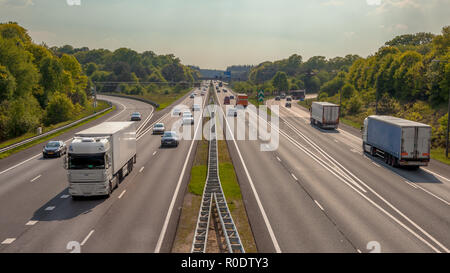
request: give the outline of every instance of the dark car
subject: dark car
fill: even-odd
[[[175,131],[165,131],[161,139],[161,145],[162,147],[169,146],[173,146],[177,147],[179,143],[179,139]]]
[[[131,114],[131,121],[140,121],[142,117],[140,113],[139,112],[135,112]]]
[[[61,157],[62,154],[66,154],[67,152],[67,148],[65,143],[63,142],[65,141],[49,141],[43,148],[43,156],[44,158],[53,157]]]
[[[280,101],[280,96],[276,96],[275,99],[276,101]]]
[[[234,95],[230,95],[230,97],[229,95],[230,99],[235,99]]]
[[[291,108],[291,103],[290,102],[286,102],[285,105],[285,107]]]

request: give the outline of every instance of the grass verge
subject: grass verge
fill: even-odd
[[[434,148],[436,149],[431,149],[431,158],[439,161],[448,165],[450,165],[450,158],[446,158],[445,153],[445,148]]]
[[[109,107],[109,104],[105,101],[98,101],[97,106],[95,109],[92,105],[88,105],[85,110],[75,117],[67,121],[66,121],[48,126],[43,126],[42,131],[44,133],[48,132],[76,121],[90,115],[103,110]],[[28,139],[37,135],[36,133],[30,132],[15,138],[9,139],[0,143],[0,148],[4,148],[5,147],[22,141]]]
[[[47,136],[33,141],[17,147],[13,149],[0,153],[0,159],[6,158],[7,157],[13,154],[21,151],[40,143],[44,142],[62,134],[66,132],[79,127],[90,122],[99,118],[107,114],[116,109],[115,105],[111,109],[101,114],[86,120],[82,122],[64,129],[60,131],[54,133]]]

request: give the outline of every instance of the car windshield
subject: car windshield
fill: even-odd
[[[47,143],[46,147],[49,148],[55,148],[60,146],[59,142],[50,142],[48,143]]]
[[[192,114],[190,113],[183,113],[183,117],[192,117]]]
[[[100,153],[102,154],[87,154],[81,155],[69,154],[68,158],[69,164],[69,169],[104,169],[105,167],[105,162],[104,153]]]
[[[163,127],[163,124],[155,124],[155,127]]]
[[[175,137],[175,133],[171,132],[165,132],[163,136],[166,137]]]

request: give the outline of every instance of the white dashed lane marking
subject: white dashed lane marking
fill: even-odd
[[[9,244],[13,243],[16,239],[17,238],[8,238],[4,240],[1,244]]]
[[[29,181],[32,182],[33,182],[41,177],[41,175],[39,175],[34,178]]]

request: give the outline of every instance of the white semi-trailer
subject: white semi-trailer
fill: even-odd
[[[74,198],[80,196],[110,195],[113,189],[117,187],[123,177],[132,171],[134,163],[136,163],[136,131],[134,122],[105,122],[96,126],[77,133],[69,147],[67,155],[65,159],[65,166],[68,170],[69,194]]]
[[[336,129],[339,124],[340,106],[338,105],[327,102],[313,102],[310,109],[310,120],[312,125],[316,125],[322,128],[329,129]]]
[[[388,165],[397,166],[401,165],[418,167],[421,166],[427,166],[430,160],[431,134],[431,126],[421,123],[412,121],[390,116],[383,116],[373,115],[368,117],[364,120],[363,137],[363,151],[369,153],[373,156],[379,156],[383,158]]]

